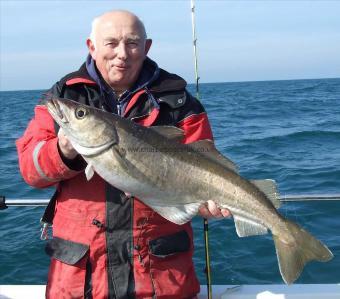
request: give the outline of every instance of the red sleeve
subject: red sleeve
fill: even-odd
[[[55,132],[54,121],[46,107],[47,106],[39,105],[35,107],[35,115],[28,125],[28,126],[22,137],[17,139],[16,143],[18,154],[20,171],[25,181],[29,184],[35,187],[45,187],[50,186],[58,182],[72,177],[79,173],[79,172],[69,169],[63,162],[59,154],[57,146],[58,139]]]
[[[206,112],[203,112],[199,114],[193,114],[187,117],[178,123],[178,127],[182,129],[184,131],[185,137],[183,141],[186,144],[205,139],[208,139],[213,140],[213,137],[212,132],[208,118]]]

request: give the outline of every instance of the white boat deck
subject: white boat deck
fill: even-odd
[[[282,285],[244,285],[240,286],[230,285],[217,285],[213,286],[213,298],[216,299],[340,299],[340,283],[338,284],[295,284],[290,286]],[[0,299],[41,299],[45,298],[45,285],[0,285]],[[201,292],[197,298],[201,299],[207,298],[206,286],[201,286]]]
[[[340,299],[340,283],[338,284],[296,284],[288,286],[286,285],[241,285],[243,286],[227,285],[213,286],[213,298],[216,299]],[[201,286],[201,292],[199,296],[199,299],[207,298],[206,286]]]

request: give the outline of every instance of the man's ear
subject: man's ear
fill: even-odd
[[[96,56],[96,50],[95,46],[93,42],[89,37],[86,41],[87,46],[89,50],[89,52],[92,58],[95,60]]]
[[[147,55],[151,47],[152,43],[152,39],[146,39],[145,44],[145,55]]]

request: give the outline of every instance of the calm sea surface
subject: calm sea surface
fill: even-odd
[[[276,180],[281,194],[340,194],[340,79],[325,79],[321,80],[305,80],[201,84],[201,98],[209,115],[218,149],[238,164],[241,173],[245,178],[254,179],[272,178]],[[210,245],[213,284],[259,284],[282,283],[278,268],[274,247],[271,235],[242,238],[237,237],[232,219],[209,221]],[[0,212],[0,284],[45,284],[49,259],[44,252],[44,242],[39,240],[39,220],[43,212],[43,208],[23,207],[12,207]],[[32,188],[25,184],[19,173],[15,145],[15,141],[23,132],[29,120],[33,115],[33,108],[42,91],[14,91],[12,92],[0,92],[0,158],[0,194],[10,198],[47,198],[53,193],[51,189],[40,190]],[[329,263],[311,263],[305,269],[297,283],[340,283],[340,201],[311,202],[285,203],[280,210],[282,214],[300,224],[329,246],[335,256]],[[201,218],[195,218],[193,222],[195,233],[195,264],[201,283],[205,284],[204,265],[203,227]]]

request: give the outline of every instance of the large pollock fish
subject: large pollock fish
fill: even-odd
[[[294,282],[299,276],[307,262],[314,260],[325,262],[333,257],[331,251],[322,243],[296,224],[286,219],[277,212],[279,201],[274,182],[270,180],[249,181],[239,175],[233,162],[222,155],[217,151],[212,142],[207,140],[188,145],[180,144],[184,133],[176,127],[157,127],[147,128],[116,115],[68,100],[52,97],[45,100],[50,113],[69,139],[73,146],[88,164],[85,171],[88,179],[96,172],[105,180],[117,188],[138,198],[168,220],[178,224],[183,224],[189,221],[196,215],[201,204],[210,199],[214,200],[219,207],[229,209],[233,216],[238,237],[265,234],[270,230],[273,236],[280,270],[283,280],[288,284]]]

